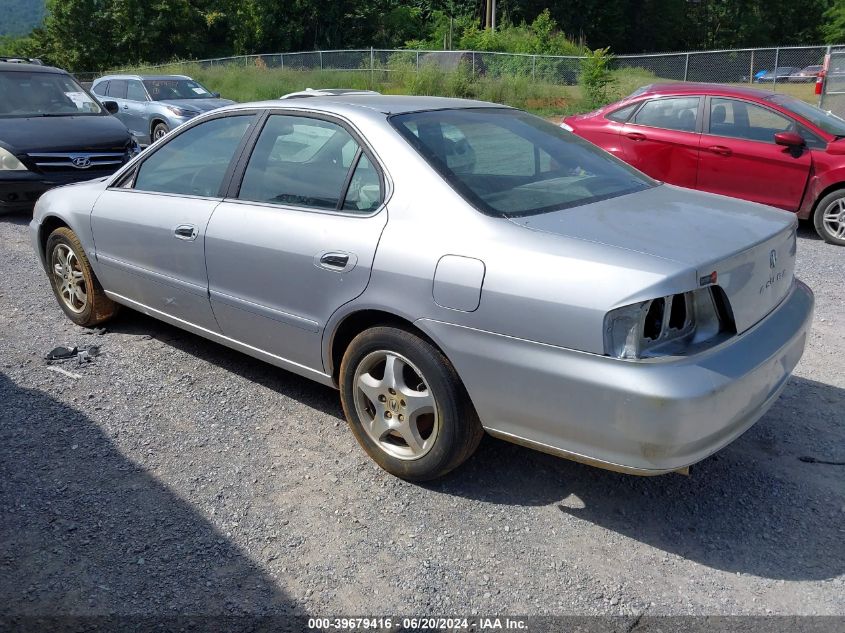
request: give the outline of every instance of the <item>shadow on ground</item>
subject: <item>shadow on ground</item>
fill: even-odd
[[[296,607],[248,557],[193,508],[137,464],[124,457],[109,437],[85,415],[37,390],[23,389],[0,373],[0,549],[0,616],[75,614],[137,614],[143,616],[193,614],[229,616],[293,614]]]
[[[123,308],[115,319],[107,324],[107,331],[135,336],[149,336],[169,345],[180,351],[239,375],[250,381],[298,401],[325,414],[344,420],[338,392],[335,390],[253,358],[133,310]]]
[[[803,463],[797,458],[813,454],[819,445],[830,445],[831,420],[838,420],[845,405],[845,390],[794,376],[782,397],[800,409],[810,399],[820,403],[814,410],[818,420],[801,419],[801,431],[796,434],[795,423],[783,402],[729,447],[694,467],[690,478],[673,474],[650,478],[627,476],[581,465],[486,437],[476,454],[460,469],[426,487],[434,492],[499,504],[525,506],[557,504],[562,513],[713,568],[784,580],[812,580],[832,578],[845,572],[845,552],[840,531],[845,503],[845,467]],[[224,368],[326,414],[342,418],[337,392],[137,313],[126,310],[109,330],[134,335],[151,335],[177,349]],[[843,456],[816,455],[835,459]]]
[[[19,212],[9,213],[0,211],[0,223],[12,224],[21,226],[30,224],[32,218],[32,212]]]
[[[797,458],[815,454],[814,447],[830,444],[826,421],[835,420],[845,405],[845,390],[793,376],[787,391],[791,399],[817,398],[830,409],[818,425],[803,424],[799,443],[791,441],[771,449],[783,436],[792,435],[794,421],[788,413],[772,411],[733,444],[691,469],[690,477],[675,474],[646,478],[610,473],[488,438],[466,466],[430,487],[441,492],[500,504],[529,505],[557,504],[561,512],[635,540],[713,568],[783,580],[813,580],[833,578],[845,573],[845,547],[841,530],[845,516],[845,467],[804,463]],[[815,456],[842,461],[845,454]]]
[[[822,239],[815,229],[812,219],[808,220],[803,220],[799,222],[799,226],[797,232],[797,237],[815,241],[821,241]]]

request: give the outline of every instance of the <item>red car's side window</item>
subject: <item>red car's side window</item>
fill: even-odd
[[[637,102],[637,103],[617,109],[607,114],[606,118],[613,121],[622,123],[627,122],[633,113],[639,106],[641,102]]]
[[[656,99],[647,102],[637,111],[632,123],[658,128],[695,133],[700,97],[694,97],[676,97]]]
[[[715,135],[754,141],[774,143],[774,134],[778,132],[791,131],[796,131],[796,122],[769,109],[748,102],[714,97],[710,103],[710,133]]]

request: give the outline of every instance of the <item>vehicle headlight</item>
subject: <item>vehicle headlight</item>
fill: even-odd
[[[10,152],[0,146],[0,171],[27,171],[27,168]]]
[[[649,357],[686,355],[713,345],[736,332],[728,300],[722,289],[716,285],[693,291],[671,295],[622,307],[611,311],[605,316],[604,325],[605,354],[626,360]]]
[[[569,132],[574,132],[574,128],[568,124],[564,121],[561,121],[559,127]]]
[[[176,116],[185,118],[190,117],[196,116],[200,112],[185,109],[174,106],[167,106],[167,109]]]

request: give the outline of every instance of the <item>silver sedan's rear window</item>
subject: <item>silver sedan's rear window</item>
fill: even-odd
[[[392,116],[391,123],[460,194],[478,209],[491,215],[520,216],[567,208],[630,193],[654,186],[656,182],[606,152],[546,121],[518,110],[491,108],[467,108],[417,112]]]

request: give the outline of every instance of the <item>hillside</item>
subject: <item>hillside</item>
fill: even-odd
[[[42,23],[45,13],[45,0],[0,0],[0,36],[13,35],[25,35]]]

